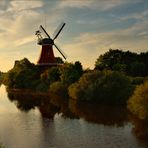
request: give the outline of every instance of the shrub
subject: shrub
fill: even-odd
[[[4,145],[0,143],[0,148],[5,148],[5,146]]]
[[[144,84],[142,84],[136,87],[136,88],[133,94],[130,98],[128,102],[128,108],[132,113],[136,115],[141,119],[148,119],[148,81],[145,81]]]
[[[5,85],[7,85],[8,88],[35,88],[36,85],[32,85],[34,84],[34,81],[39,80],[40,73],[38,68],[33,64],[29,62],[26,58],[23,59],[19,61],[16,61],[14,67],[5,74],[3,81]]]
[[[49,91],[51,92],[51,93],[65,97],[69,96],[68,95],[67,90],[67,85],[64,85],[62,82],[58,81],[53,83],[50,85]]]
[[[71,98],[78,100],[82,100],[102,103],[105,104],[126,104],[126,102],[128,98],[131,93],[131,87],[132,89],[130,82],[127,77],[123,74],[118,72],[104,71],[103,72],[97,71],[92,71],[94,72],[86,73],[81,77],[79,81],[71,85],[68,90],[69,90],[69,94]]]
[[[34,88],[38,91],[47,92],[49,88],[49,85],[41,81],[36,81],[36,88]]]
[[[43,72],[40,77],[41,81],[42,81],[47,84],[49,85],[54,82],[57,81],[61,80],[60,79],[60,75],[59,68],[57,67],[52,67],[48,69]]]
[[[77,61],[78,62],[73,63],[75,64],[70,63],[66,63],[62,66],[60,70],[60,75],[61,73],[60,78],[62,83],[65,83],[69,85],[77,81],[78,79],[79,81],[79,79],[83,73],[83,71],[81,63]]]
[[[139,85],[143,83],[146,78],[144,77],[130,77],[131,81],[132,84],[135,85]]]

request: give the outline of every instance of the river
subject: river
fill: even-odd
[[[106,111],[109,109],[95,106],[96,105],[92,106],[88,104],[81,106],[81,104],[63,103],[63,106],[58,106],[58,100],[54,105],[46,101],[40,104],[37,98],[33,99],[31,94],[29,97],[19,94],[18,95],[8,94],[3,84],[0,88],[0,142],[7,148],[144,148],[148,147],[148,142],[147,125],[136,119],[132,119],[124,110],[120,109],[120,111],[113,109],[109,108],[110,111]],[[30,104],[34,99],[35,105]],[[64,107],[66,106],[71,108],[71,109]],[[54,106],[56,103],[56,107]]]

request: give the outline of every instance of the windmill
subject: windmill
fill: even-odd
[[[39,29],[35,34],[38,38],[38,44],[42,46],[41,53],[39,59],[37,63],[38,66],[54,66],[58,65],[54,56],[53,47],[54,46],[59,52],[63,57],[65,60],[66,58],[66,57],[64,53],[63,53],[61,49],[59,49],[57,45],[54,42],[57,37],[58,37],[65,25],[65,23],[62,23],[56,30],[55,34],[52,40],[52,38],[51,38],[47,32],[43,27],[44,26],[40,25]],[[44,35],[46,37],[43,37],[43,33]]]

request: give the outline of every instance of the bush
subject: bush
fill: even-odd
[[[126,104],[126,102],[131,93],[132,88],[130,82],[127,77],[123,74],[118,72],[104,71],[103,72],[97,71],[92,71],[94,72],[86,73],[81,77],[79,81],[71,85],[68,90],[69,90],[69,94],[71,98],[82,101],[84,100],[85,101],[97,102],[105,104]]]
[[[135,85],[139,85],[143,83],[146,78],[144,77],[130,77],[131,81],[132,84]]]
[[[50,85],[49,91],[54,94],[59,95],[63,97],[67,97],[68,96],[67,89],[67,85],[64,85],[62,82],[58,81],[53,83]]]
[[[0,143],[0,148],[5,148],[5,146],[4,145]]]
[[[49,85],[41,81],[36,81],[36,86],[35,84],[36,87],[34,88],[38,91],[45,92],[47,92],[49,88]]]
[[[130,76],[141,77],[143,77],[148,76],[148,63],[147,65],[148,57],[148,52],[142,53],[139,54],[128,51],[125,51],[117,49],[113,50],[114,49],[111,49],[102,55],[100,55],[96,61],[95,65],[95,69],[100,70],[113,70],[125,73]]]
[[[77,61],[78,62],[73,63],[75,64],[70,63],[66,63],[61,67],[60,72],[61,75],[60,76],[61,82],[65,84],[65,82],[68,86],[69,85],[79,80],[79,79],[83,73],[83,71],[81,63]]]
[[[14,67],[5,74],[3,81],[5,85],[9,88],[21,88],[19,89],[28,88],[26,89],[31,88],[35,88],[36,86],[34,82],[38,80],[39,80],[40,76],[40,74],[39,70],[35,65],[31,63],[25,58],[19,61],[16,61]]]
[[[141,119],[148,119],[148,81],[145,81],[144,84],[142,84],[136,87],[136,88],[133,94],[129,100],[128,103],[128,108],[132,113],[136,115]]]

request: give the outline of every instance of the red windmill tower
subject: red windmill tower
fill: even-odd
[[[58,28],[56,32],[57,32],[53,38],[53,39],[51,38],[47,32],[43,27],[44,26],[40,25],[40,30],[36,31],[36,34],[38,38],[38,44],[42,46],[41,53],[39,59],[37,63],[37,65],[42,66],[47,66],[45,67],[49,66],[48,67],[59,65],[58,64],[56,61],[56,60],[54,56],[53,48],[53,44],[63,57],[65,60],[66,58],[66,56],[64,54],[58,47],[54,42],[55,40],[61,32],[63,28],[65,25],[65,23],[62,23]],[[40,34],[44,33],[45,35],[45,37],[44,37]]]

